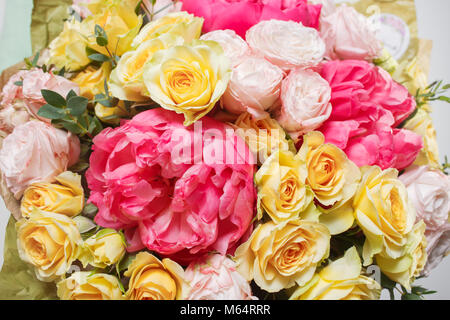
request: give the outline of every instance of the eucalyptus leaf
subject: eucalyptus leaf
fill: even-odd
[[[100,53],[94,53],[90,55],[87,57],[91,60],[99,62],[104,62],[112,60],[107,56]]]
[[[42,88],[41,93],[46,102],[51,105],[58,108],[64,107],[66,105],[66,101],[64,97],[63,97],[58,93],[54,91],[43,89]]]
[[[63,119],[66,115],[63,109],[57,108],[51,105],[47,104],[43,106],[38,110],[37,115],[42,117],[45,118],[54,120],[55,119]]]
[[[80,96],[75,96],[70,98],[67,102],[67,107],[69,108],[70,112],[73,116],[77,116],[81,115],[86,111],[89,101],[87,98]]]

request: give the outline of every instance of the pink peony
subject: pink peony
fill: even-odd
[[[400,176],[400,180],[404,183],[408,191],[408,195],[415,207],[417,214],[417,220],[423,220],[426,225],[426,230],[425,234],[428,242],[427,251],[429,256],[429,260],[425,269],[427,274],[440,262],[446,253],[450,251],[450,224],[448,220],[450,209],[450,177],[440,171],[424,166],[412,166],[405,171],[405,173]]]
[[[408,92],[406,88],[392,80],[389,74],[382,69],[364,61],[348,60],[332,61],[324,64],[321,71],[321,76],[329,82],[332,92],[331,96],[332,112],[330,118],[318,129],[323,132],[327,141],[334,144],[346,152],[350,159],[359,166],[370,165],[377,165],[384,169],[392,167],[399,169],[404,169],[413,163],[423,145],[422,138],[411,131],[395,128],[413,112],[416,106],[415,100]]]
[[[326,44],[326,57],[333,59],[345,59],[366,60],[370,61],[381,56],[383,48],[382,44],[376,37],[375,29],[370,23],[368,19],[363,15],[359,13],[352,7],[344,6],[340,6],[331,14],[321,19],[321,34]]]
[[[236,269],[235,262],[223,255],[217,254],[209,254],[191,263],[185,271],[186,281],[190,283],[191,289],[186,300],[258,300],[252,294],[250,285],[240,273]]]
[[[101,226],[124,230],[130,244],[129,251],[136,251],[145,247],[184,264],[207,252],[215,250],[223,254],[233,251],[250,229],[255,207],[255,189],[253,184],[254,160],[244,141],[235,135],[233,130],[222,123],[207,117],[189,127],[183,126],[183,116],[163,109],[154,109],[139,114],[116,129],[108,128],[95,137],[90,163],[86,176],[91,192],[89,201],[98,206],[99,210],[95,220]]]
[[[318,29],[319,23],[321,5],[309,5],[307,0],[205,0],[201,1],[197,0],[182,0],[183,4],[182,9],[205,19],[204,28],[204,32],[208,32],[213,30],[226,29],[234,30],[237,34],[243,37],[248,29],[259,22],[272,19],[288,21],[302,22],[303,25]]]
[[[54,91],[65,97],[72,89],[79,95],[79,89],[78,85],[63,77],[55,75],[51,73],[46,73],[41,69],[34,69],[30,70],[22,70],[12,76],[2,90],[2,100],[1,102],[2,108],[10,108],[17,104],[23,104],[31,116],[38,118],[41,120],[49,123],[51,120],[38,117],[37,113],[42,106],[46,103],[41,93],[42,88],[43,89]],[[2,118],[0,121],[6,122],[7,118]],[[23,85],[17,85],[17,82],[21,82]],[[13,127],[12,123],[9,127]]]
[[[80,154],[80,143],[78,137],[74,136],[70,133],[53,127],[43,122],[33,120],[16,127],[13,132],[4,139],[2,148],[0,151],[0,169],[6,181],[7,186],[18,200],[21,197],[25,189],[31,184],[37,182],[51,182],[58,175],[77,162]]]

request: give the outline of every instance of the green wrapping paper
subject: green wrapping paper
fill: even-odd
[[[47,47],[54,38],[58,36],[63,29],[64,19],[68,18],[68,9],[72,2],[71,0],[34,0],[34,6],[32,14],[31,31],[32,52],[37,52]]]
[[[36,278],[33,266],[30,265],[22,261],[19,256],[17,248],[17,234],[15,228],[15,224],[16,220],[11,215],[7,228],[5,236],[4,259],[4,264],[0,274],[0,300],[52,300],[57,299],[56,292],[56,287],[54,283],[41,282]]]

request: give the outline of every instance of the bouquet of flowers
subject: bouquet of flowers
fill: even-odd
[[[1,193],[12,215],[6,232],[5,261],[0,277],[0,297],[11,299],[124,299],[132,300],[217,299],[379,299],[381,290],[399,291],[404,299],[419,299],[432,292],[412,284],[417,277],[427,276],[450,250],[450,182],[440,161],[429,101],[450,99],[443,95],[450,86],[439,82],[426,85],[426,66],[420,59],[420,44],[408,59],[394,56],[378,38],[376,24],[353,7],[324,0],[201,0],[83,0],[55,2],[51,33],[39,34],[39,0],[33,14],[36,55],[3,76],[0,117],[2,144],[0,152]]]

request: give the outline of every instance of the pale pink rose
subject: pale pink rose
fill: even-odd
[[[332,106],[330,103],[331,95],[331,89],[327,81],[314,71],[310,70],[297,69],[291,72],[287,78],[283,80],[281,92],[281,98],[282,106],[277,115],[277,119],[280,124],[291,136],[295,140],[301,135],[317,128],[330,117]]]
[[[321,19],[321,35],[326,44],[326,52],[325,56],[333,60],[338,59],[345,60],[349,59],[362,60],[372,60],[382,55],[383,46],[376,36],[375,30],[366,17],[358,12],[353,8],[344,5],[337,8],[335,12]]]
[[[65,97],[72,90],[79,95],[79,89],[78,85],[63,77],[49,73],[44,72],[42,69],[33,69],[29,70],[23,70],[11,77],[5,86],[2,91],[2,100],[1,104],[4,109],[9,105],[19,102],[23,102],[26,108],[31,115],[45,122],[50,122],[50,119],[41,118],[37,116],[37,113],[42,106],[46,103],[41,93],[42,88],[43,89],[54,91]],[[17,85],[17,82],[22,82],[21,86]]]
[[[252,294],[251,289],[249,284],[241,274],[237,272],[235,262],[223,255],[217,254],[211,254],[203,257],[198,260],[191,263],[186,270],[185,274],[186,280],[191,286],[191,290],[186,300],[258,300]]]
[[[248,56],[243,61],[243,62],[233,69],[232,76],[227,89],[222,98],[221,103],[224,108],[228,111],[235,114],[240,114],[244,112],[248,112],[257,118],[261,118],[267,115],[265,111],[272,107],[279,99],[282,81],[285,73],[279,68],[266,60],[258,57]]]
[[[40,121],[29,121],[27,123],[17,126],[12,133],[5,138],[0,153],[0,169],[6,181],[7,186],[18,200],[21,197],[25,189],[31,184],[37,182],[50,182],[58,175],[77,162],[80,154],[80,143],[78,137]]]
[[[81,18],[85,18],[91,15],[92,14],[88,8],[87,9],[87,4],[88,4],[92,1],[90,0],[73,0],[73,4],[71,7]]]
[[[302,24],[291,21],[270,20],[268,21],[263,21],[254,26],[247,31],[246,40],[253,51],[257,54],[262,56],[285,71],[300,67],[305,68],[315,67],[322,61],[325,51],[325,44],[321,38],[319,32],[315,29],[303,26]]]
[[[0,131],[2,132],[2,136],[4,137],[13,131],[16,126],[26,123],[30,120],[30,115],[25,106],[22,100],[17,102],[3,106],[0,110]]]
[[[160,18],[170,13],[177,12],[181,11],[182,3],[181,1],[175,2],[171,0],[156,0],[155,4],[153,5],[152,5],[150,0],[143,0],[143,3],[153,15],[153,20],[159,19]]]
[[[201,36],[200,40],[208,40],[215,41],[220,44],[224,51],[225,55],[229,58],[231,62],[233,67],[239,65],[247,56],[251,54],[251,50],[246,42],[232,30],[215,30],[217,31],[212,31]]]
[[[424,274],[428,275],[431,270],[437,266],[442,259],[450,250],[450,224],[448,220],[450,209],[450,177],[438,170],[432,169],[427,166],[411,166],[400,176],[400,180],[404,183],[408,191],[408,195],[415,207],[417,214],[417,221],[422,220],[425,222],[426,226],[425,234],[427,238],[427,252],[429,256],[427,265],[425,269]]]
[[[450,223],[447,223],[441,230],[441,234],[435,234],[429,241],[427,248],[428,257],[427,262],[422,274],[425,276],[429,276],[431,271],[438,266],[443,259],[450,253]]]

